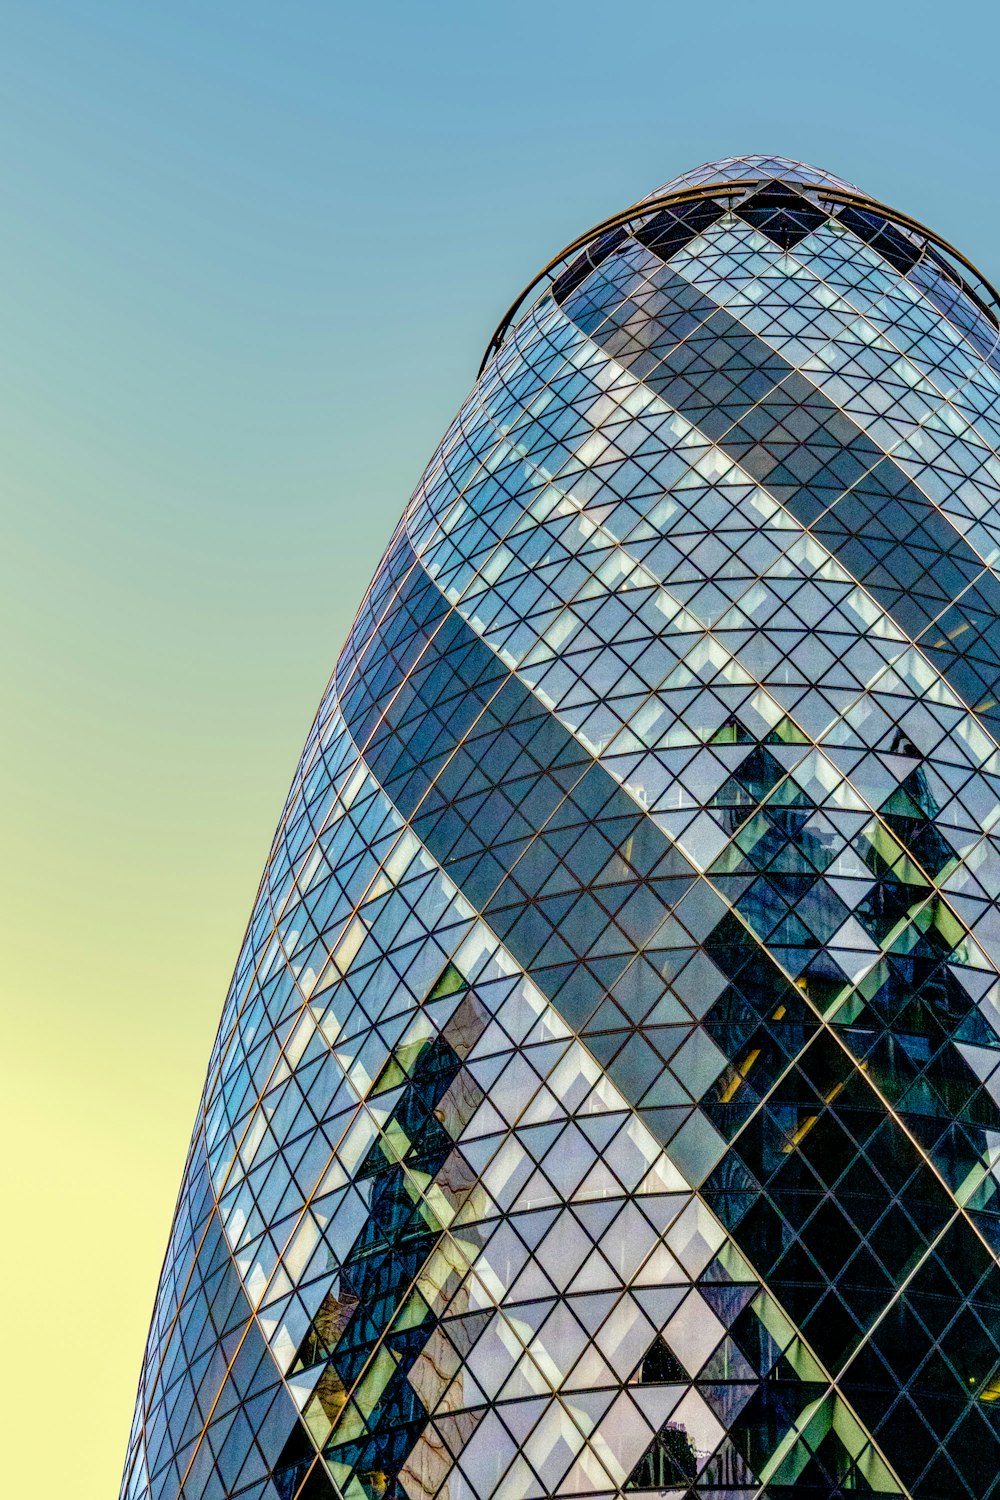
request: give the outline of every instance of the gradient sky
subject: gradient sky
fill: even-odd
[[[5,717],[0,749],[6,851],[2,865],[4,1216],[2,1237],[4,1493],[109,1500],[117,1490],[152,1297],[212,1037],[270,837],[317,700],[380,552],[431,451],[474,377],[487,336],[515,292],[575,233],[688,167],[720,155],[771,150],[821,164],[935,227],[1000,282],[996,174],[997,10],[976,4],[696,4],[335,4],[172,0],[169,4],[0,0],[0,491],[4,513],[0,625]]]

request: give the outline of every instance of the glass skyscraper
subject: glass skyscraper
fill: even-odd
[[[702,166],[579,238],[507,315],[384,555],[314,721],[275,837],[211,1057],[154,1310],[122,1491],[125,1500],[533,1500],[542,1497],[767,1500],[873,1495],[908,1500],[986,1500],[1000,1493],[1000,341],[996,293],[933,232],[826,173],[782,158],[743,157]]]

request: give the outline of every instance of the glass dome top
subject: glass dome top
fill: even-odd
[[[825,170],[795,159],[772,154],[750,154],[725,158],[700,165],[669,180],[640,201],[645,201],[668,192],[705,183],[752,178],[764,180],[775,178],[788,182],[808,182],[851,190],[855,185]]]

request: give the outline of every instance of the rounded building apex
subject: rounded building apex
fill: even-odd
[[[796,159],[770,154],[750,154],[725,158],[700,165],[671,179],[646,196],[642,201],[670,192],[707,183],[758,178],[762,181],[777,179],[782,181],[818,184],[856,191],[855,185],[825,170]]]

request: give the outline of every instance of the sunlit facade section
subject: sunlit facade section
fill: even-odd
[[[689,172],[574,243],[499,327],[479,378],[433,457],[380,564],[311,728],[270,853],[208,1069],[152,1320],[122,1491],[123,1500],[797,1500],[996,1500],[1000,1495],[1000,360],[996,296],[957,250],[829,173],[783,158],[742,156]]]

